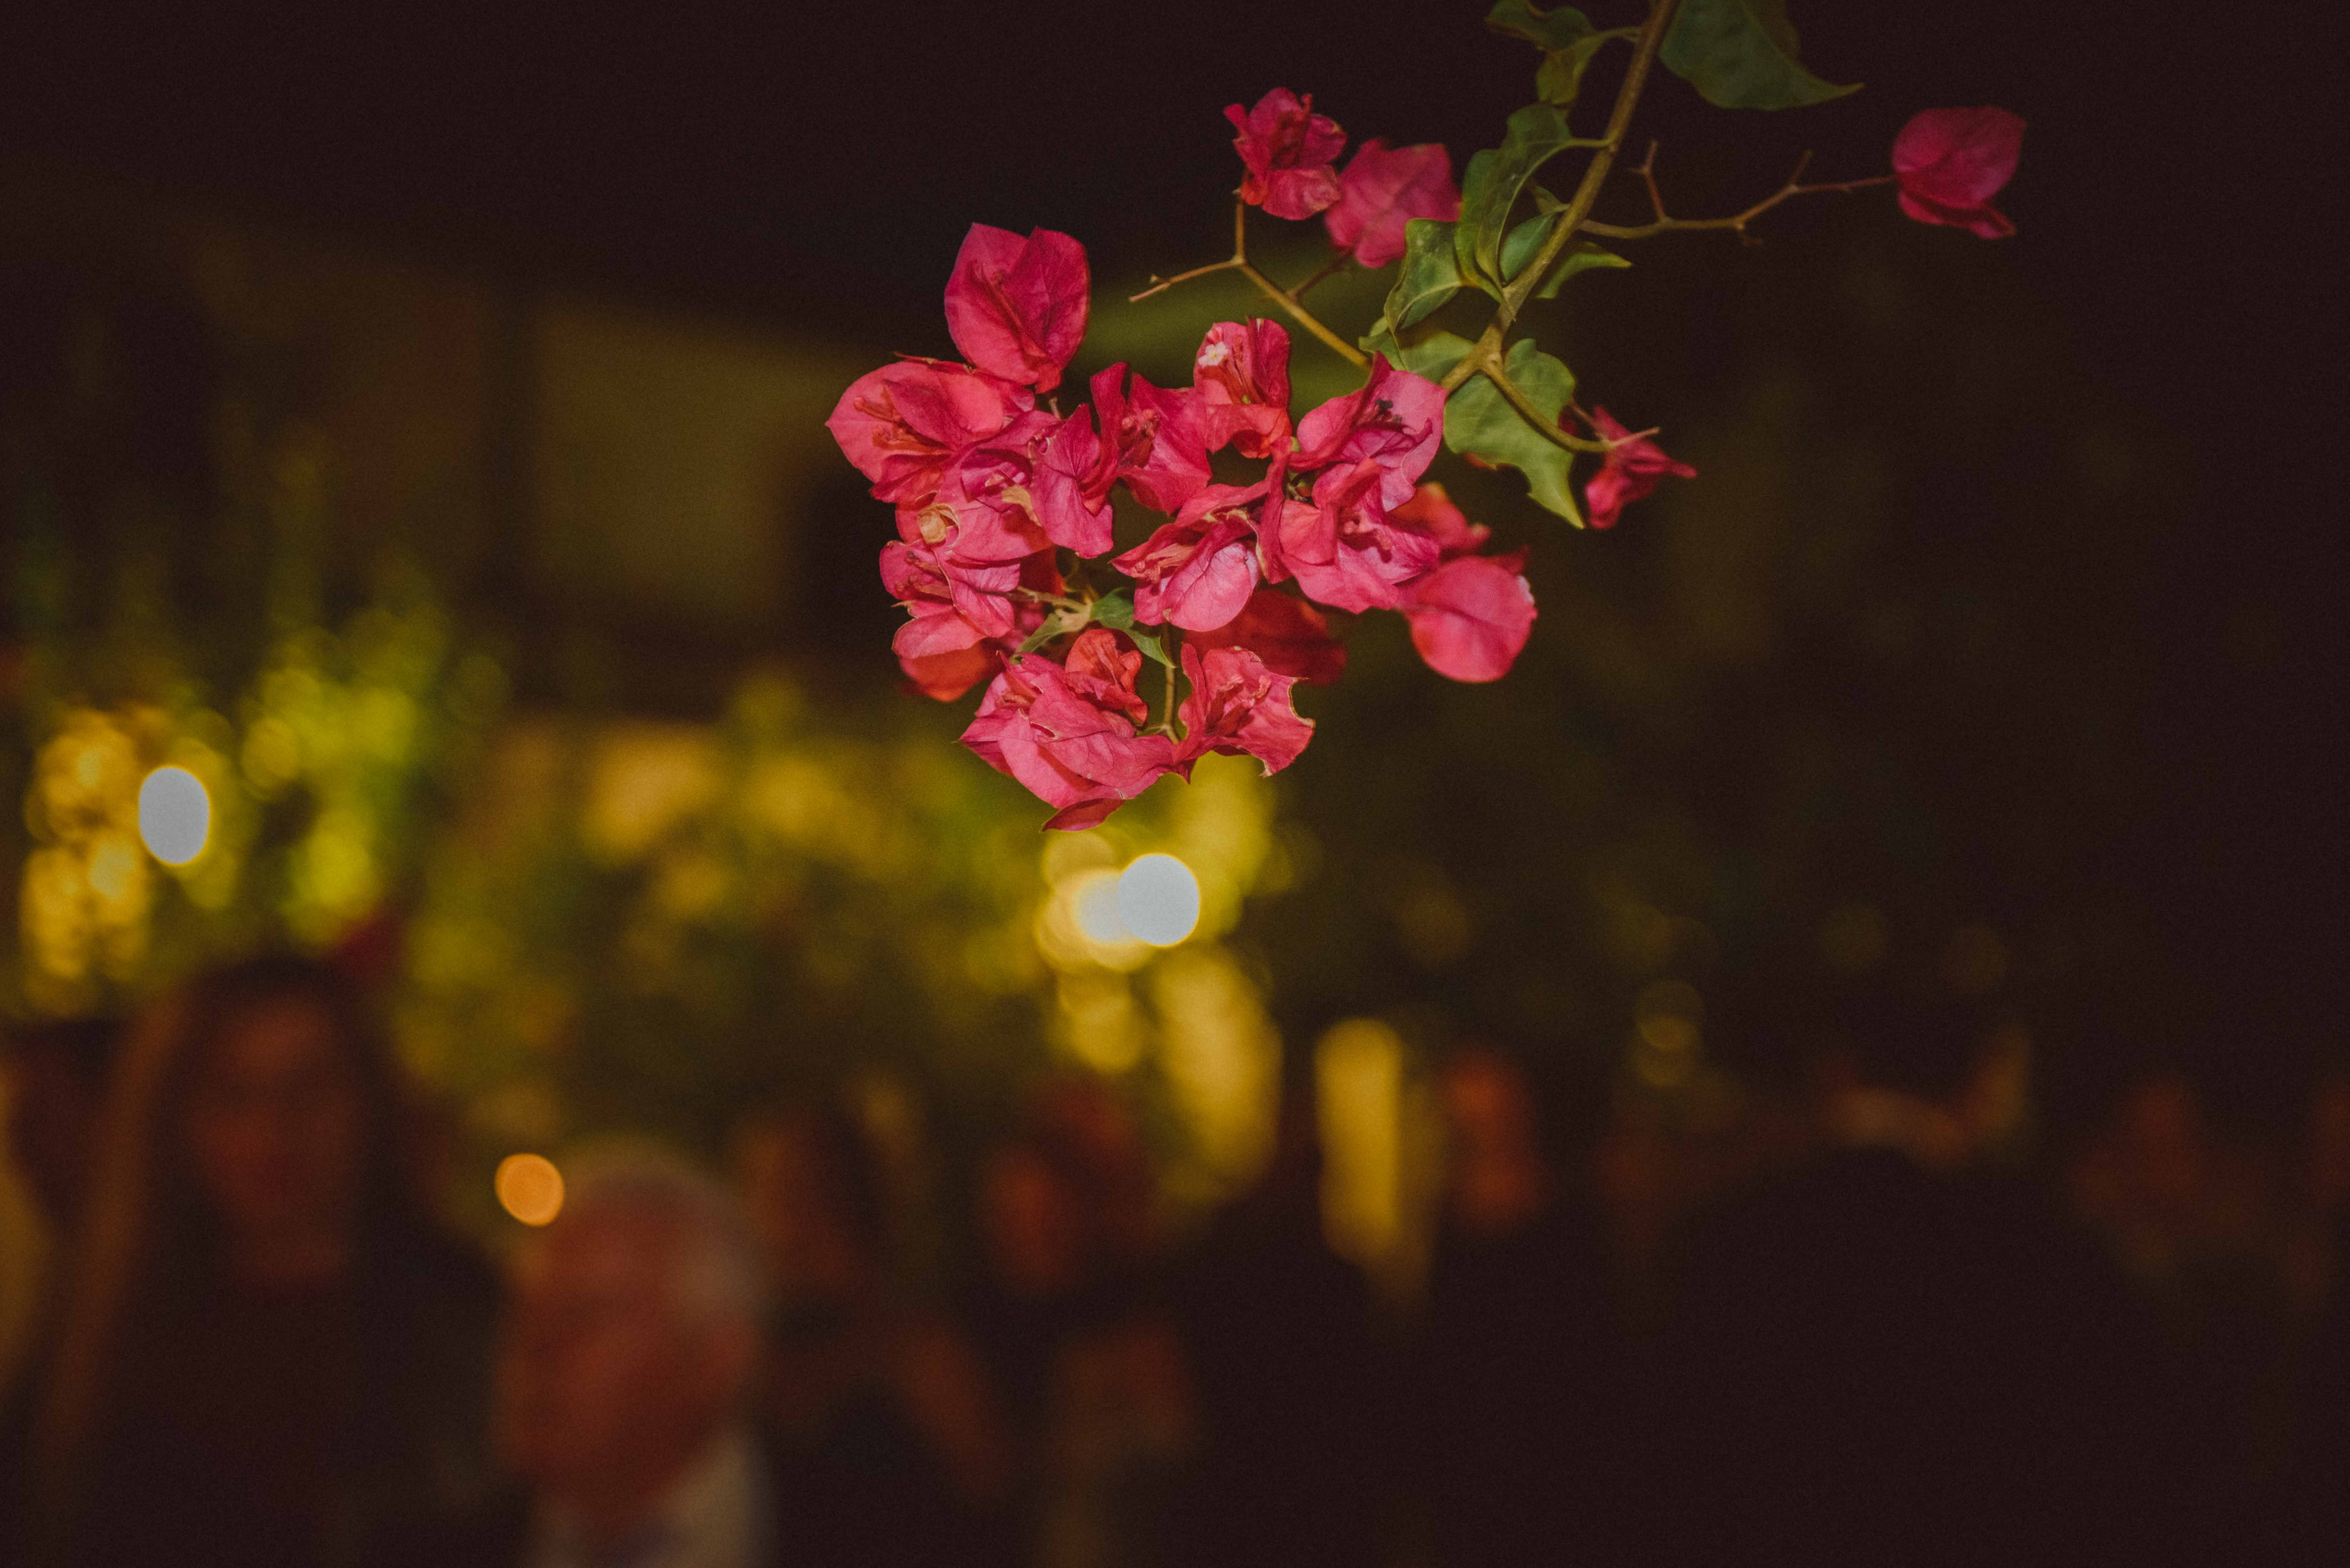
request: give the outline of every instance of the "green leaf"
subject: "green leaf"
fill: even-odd
[[[1575,100],[1586,68],[1612,35],[1597,31],[1581,11],[1567,5],[1543,12],[1523,0],[1500,0],[1485,19],[1489,28],[1503,35],[1521,38],[1544,50],[1536,78],[1536,96],[1544,102],[1565,108]]]
[[[1455,255],[1452,223],[1414,218],[1406,224],[1406,248],[1398,277],[1386,301],[1385,319],[1402,327],[1412,327],[1445,304],[1464,286]]]
[[[1141,651],[1155,661],[1170,669],[1175,668],[1174,660],[1166,648],[1164,639],[1165,628],[1146,628],[1135,623],[1133,600],[1129,592],[1120,589],[1097,598],[1091,604],[1091,618],[1094,622],[1107,628],[1125,632]]]
[[[1357,343],[1367,352],[1383,353],[1392,364],[1431,380],[1440,381],[1470,351],[1474,345],[1457,335],[1424,326],[1397,335],[1383,316]]]
[[[1170,635],[1165,628],[1145,628],[1139,626],[1129,626],[1125,629],[1139,649],[1150,659],[1171,671],[1177,669],[1177,659],[1165,645],[1165,639]]]
[[[1607,40],[1607,35],[1594,35],[1566,48],[1547,51],[1536,75],[1536,96],[1544,102],[1565,108],[1575,102],[1586,70]]]
[[[1541,102],[1523,108],[1510,117],[1502,146],[1476,153],[1470,161],[1463,186],[1461,215],[1455,229],[1456,257],[1464,279],[1499,296],[1501,275],[1499,252],[1516,198],[1542,164],[1574,142],[1565,114],[1555,105]]]
[[[1596,267],[1628,268],[1630,262],[1588,241],[1579,241],[1554,264],[1553,269],[1532,297],[1542,299],[1555,298],[1568,277],[1580,271]],[[1521,269],[1532,262],[1553,223],[1555,213],[1547,212],[1517,224],[1505,239],[1500,258],[1504,277],[1513,279]]]
[[[1488,378],[1475,376],[1450,396],[1446,406],[1445,438],[1448,448],[1483,465],[1517,467],[1526,478],[1534,501],[1581,527],[1584,522],[1571,488],[1572,453],[1533,428]],[[1538,349],[1531,339],[1522,338],[1512,344],[1504,364],[1512,383],[1554,424],[1574,391],[1574,375],[1561,360]]]
[[[1485,18],[1488,28],[1502,35],[1521,38],[1546,50],[1564,50],[1596,31],[1584,13],[1571,6],[1560,6],[1544,12],[1524,0],[1499,0]]]
[[[1814,76],[1799,63],[1797,37],[1785,15],[1785,0],[1683,0],[1662,46],[1659,58],[1670,69],[1692,84],[1708,101],[1723,108],[1776,109],[1822,102],[1856,91],[1859,84],[1837,86]]]
[[[1085,608],[1068,609],[1055,609],[1018,647],[1014,652],[1023,655],[1035,651],[1056,638],[1082,628],[1090,618]]]

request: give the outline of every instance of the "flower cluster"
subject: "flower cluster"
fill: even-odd
[[[2014,171],[2023,122],[1997,108],[1926,110],[1908,122],[1893,148],[1894,173],[1827,185],[1799,182],[1728,219],[1669,218],[1649,161],[1639,167],[1656,215],[1645,226],[1597,223],[1589,213],[1644,73],[1629,72],[1604,145],[1568,136],[1565,119],[1593,39],[1629,38],[1723,105],[1781,109],[1847,92],[1794,68],[1759,30],[1721,52],[1676,53],[1659,9],[1646,27],[1593,34],[1578,11],[1531,11],[1504,0],[1488,22],[1544,47],[1544,101],[1513,114],[1503,150],[1471,161],[1467,210],[1444,147],[1364,141],[1341,171],[1346,133],[1286,88],[1226,109],[1243,168],[1233,256],[1160,284],[1236,268],[1325,344],[1367,371],[1359,388],[1293,418],[1287,330],[1268,319],[1214,324],[1200,341],[1188,387],[1161,388],[1118,363],[1090,378],[1090,401],[1065,414],[1052,397],[1086,336],[1090,285],[1086,250],[1066,234],[971,228],[944,293],[946,322],[962,360],[906,357],[851,384],[827,422],[845,453],[896,512],[898,536],[881,549],[882,583],[909,614],[892,645],[911,687],[944,701],[987,682],[964,744],[1057,809],[1048,826],[1085,828],[1210,751],[1255,756],[1269,774],[1294,762],[1313,733],[1292,701],[1295,684],[1335,681],[1346,663],[1329,616],[1397,610],[1428,665],[1459,681],[1497,680],[1524,648],[1536,613],[1522,553],[1500,554],[1425,473],[1442,443],[1478,465],[1521,469],[1537,503],[1578,523],[1568,474],[1577,453],[1601,458],[1583,491],[1589,524],[1604,529],[1666,478],[1696,472],[1598,407],[1577,406],[1568,367],[1507,329],[1527,297],[1548,299],[1574,271],[1625,264],[1574,233],[1636,239],[1677,229],[1736,230],[1792,195],[1893,183],[1908,216],[1997,238],[2013,227],[1990,202]],[[1248,261],[1244,224],[1250,206],[1293,222],[1321,217],[1335,254],[1320,273],[1284,291]],[[1378,267],[1405,260],[1381,320],[1353,347],[1305,309],[1303,294],[1341,266]],[[1524,187],[1542,161],[1570,148],[1605,146],[1574,203]],[[1430,315],[1476,289],[1502,302],[1478,344],[1439,331]],[[1140,542],[1118,550],[1114,494],[1162,519]],[[1165,671],[1159,722],[1140,688],[1147,659]],[[1447,387],[1462,394],[1447,431]]]
[[[843,451],[897,512],[897,537],[881,549],[882,582],[910,614],[893,646],[911,685],[943,701],[989,681],[964,743],[1058,809],[1051,826],[1091,826],[1167,773],[1184,774],[1204,752],[1247,753],[1274,772],[1296,758],[1312,734],[1291,699],[1295,684],[1336,680],[1345,662],[1325,611],[1399,610],[1430,666],[1463,681],[1499,679],[1526,642],[1535,613],[1521,556],[1481,554],[1486,537],[1423,475],[1441,441],[1445,394],[1432,382],[1376,358],[1363,386],[1292,419],[1287,331],[1265,319],[1215,324],[1199,344],[1190,387],[1162,388],[1117,364],[1091,378],[1091,401],[1063,415],[1044,405],[1084,337],[1089,278],[1084,249],[1067,235],[972,228],[946,287],[946,320],[963,363],[909,357],[858,379],[827,421]],[[1114,491],[1166,519],[1139,544],[1113,556]],[[1139,683],[1146,653],[1167,668],[1169,715],[1154,727]],[[1264,467],[1252,483],[1219,483],[1210,458],[1224,450]]]
[[[1233,141],[1247,172],[1239,192],[1243,201],[1277,217],[1303,220],[1321,213],[1335,249],[1367,268],[1382,267],[1405,254],[1406,225],[1412,219],[1454,220],[1460,215],[1461,195],[1451,178],[1450,155],[1440,143],[1391,149],[1381,137],[1363,142],[1342,173],[1333,168],[1347,138],[1334,120],[1312,111],[1312,99],[1276,87],[1248,109],[1231,104],[1224,112],[1239,133]]]

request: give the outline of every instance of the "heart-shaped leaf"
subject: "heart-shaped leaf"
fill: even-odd
[[[1513,466],[1525,475],[1534,500],[1580,527],[1584,522],[1571,488],[1572,453],[1533,428],[1491,380],[1482,375],[1472,378],[1447,399],[1444,441],[1450,449],[1485,467]],[[1538,349],[1531,339],[1522,338],[1512,344],[1504,366],[1513,385],[1554,427],[1574,390],[1574,377],[1564,362]]]
[[[1859,84],[1835,86],[1814,76],[1799,64],[1797,37],[1785,15],[1785,0],[1682,0],[1659,55],[1665,66],[1692,84],[1708,101],[1723,108],[1776,109],[1822,102],[1856,91]]]

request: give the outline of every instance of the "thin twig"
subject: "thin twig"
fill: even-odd
[[[1482,336],[1475,349],[1444,377],[1442,387],[1449,394],[1495,358],[1515,317],[1588,217],[1627,134],[1633,111],[1675,11],[1677,0],[1656,0],[1634,46],[1634,54],[1617,94],[1601,145],[1595,150],[1575,193],[1536,255],[1504,288],[1495,317]]]
[[[1619,240],[1637,240],[1669,232],[1729,230],[1748,241],[1747,226],[1761,215],[1795,196],[1828,192],[1845,193],[1893,182],[1894,175],[1884,175],[1846,182],[1804,184],[1801,180],[1812,155],[1806,151],[1780,190],[1735,214],[1720,218],[1692,220],[1673,218],[1666,212],[1654,171],[1658,144],[1652,140],[1638,171],[1647,188],[1655,219],[1641,225],[1617,225],[1587,221],[1582,225],[1586,233]]]
[[[1320,275],[1292,291],[1284,291],[1247,259],[1245,244],[1246,202],[1236,202],[1234,233],[1235,247],[1233,255],[1224,261],[1198,267],[1167,279],[1153,279],[1152,286],[1130,297],[1130,302],[1139,302],[1182,282],[1224,270],[1238,271],[1318,339],[1357,368],[1367,367],[1368,359],[1360,350],[1317,319],[1300,303],[1298,296],[1320,278]]]
[[[1504,365],[1496,354],[1477,368],[1529,425],[1551,441],[1572,452],[1606,453],[1612,449],[1612,443],[1575,437],[1561,427],[1555,418],[1546,417],[1508,376]]]
[[[1284,292],[1292,301],[1301,300],[1307,292],[1344,268],[1351,257],[1350,253],[1341,251],[1335,254],[1329,261],[1309,276]]]

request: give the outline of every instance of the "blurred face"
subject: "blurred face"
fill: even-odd
[[[750,1326],[681,1311],[672,1284],[681,1252],[674,1229],[657,1215],[609,1210],[560,1218],[521,1259],[499,1355],[498,1438],[508,1465],[547,1494],[592,1513],[629,1508],[657,1494],[723,1427],[753,1355]]]
[[[229,1016],[203,1064],[184,1110],[184,1140],[198,1188],[235,1241],[258,1245],[288,1238],[340,1233],[347,1230],[361,1165],[362,1111],[359,1088],[330,1016],[307,999],[291,998],[254,1003]]]

